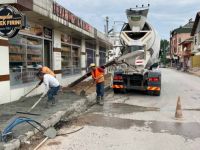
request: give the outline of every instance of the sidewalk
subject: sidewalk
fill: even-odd
[[[64,92],[64,93],[57,96],[58,100],[55,106],[50,106],[49,108],[45,108],[45,105],[46,99],[42,100],[31,113],[33,113],[42,114],[39,116],[28,115],[20,114],[16,114],[16,111],[21,111],[25,112],[39,99],[39,95],[31,98],[27,98],[25,102],[19,101],[8,104],[0,105],[0,130],[2,130],[7,126],[9,121],[14,117],[19,116],[28,117],[33,119],[39,122],[44,126],[47,128],[51,126],[53,126],[57,123],[63,118],[64,119],[69,119],[75,117],[84,112],[88,109],[87,108],[94,104],[95,104],[95,99],[96,95],[95,93],[91,94],[86,97],[81,97],[77,95],[72,92]],[[20,144],[25,142],[32,136],[38,132],[38,131],[28,124],[21,124],[17,126],[12,130],[13,132],[14,140],[11,141],[7,143],[0,143],[0,149],[11,150],[18,149],[20,145]]]
[[[45,104],[47,100],[47,98],[45,98],[30,112],[33,113],[40,114],[40,116],[27,115],[21,114],[16,114],[17,111],[27,112],[29,108],[31,108],[34,103],[39,99],[39,96],[32,97],[26,98],[24,102],[22,101],[18,101],[11,103],[0,105],[0,130],[2,131],[5,126],[8,125],[8,121],[12,118],[16,116],[20,116],[27,117],[31,118],[39,122],[43,121],[46,118],[50,117],[50,116],[58,111],[65,110],[70,107],[70,105],[81,99],[81,97],[71,92],[64,92],[63,94],[61,93],[56,97],[57,101],[55,102],[57,102],[55,106],[49,106],[49,108],[45,108]],[[13,132],[16,134],[13,136],[17,137],[21,134],[23,134],[30,130],[30,125],[24,124],[21,125],[16,127]],[[24,130],[19,130],[22,128]]]
[[[189,73],[200,77],[200,68],[198,67],[193,68],[188,70]]]
[[[9,123],[11,119],[18,116],[27,117],[35,120],[40,123],[47,128],[51,126],[53,126],[57,123],[62,119],[69,119],[77,116],[86,111],[88,108],[96,103],[96,100],[95,85],[93,85],[90,90],[88,90],[86,94],[89,96],[79,96],[81,90],[79,89],[77,87],[75,92],[74,89],[67,90],[63,90],[65,91],[59,93],[56,98],[56,105],[54,106],[50,106],[47,108],[45,108],[45,103],[46,105],[47,98],[43,99],[31,112],[31,113],[40,114],[40,116],[27,115],[23,114],[16,114],[17,111],[26,112],[31,108],[34,103],[38,100],[40,96],[38,96],[30,97],[26,98],[24,102],[21,100],[14,102],[6,104],[0,105],[0,131],[2,131]],[[38,131],[28,124],[21,124],[17,126],[12,130],[13,132],[14,140],[10,142],[6,143],[0,143],[0,150],[1,150],[2,146],[3,146],[5,150],[10,150],[19,148],[20,144],[25,142]],[[108,89],[110,85],[109,81],[110,81],[108,76],[107,78],[108,82],[107,80],[105,83],[105,89]],[[81,89],[86,89],[86,86],[82,87],[80,83],[80,85]],[[87,83],[92,81],[89,81],[85,83],[86,85]]]

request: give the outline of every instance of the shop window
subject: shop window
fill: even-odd
[[[107,53],[103,52],[100,51],[99,53],[100,57],[99,62],[100,66],[105,65],[106,61],[106,54]]]
[[[179,37],[178,42],[181,43],[181,38],[180,39]]]
[[[100,46],[99,55],[100,58],[99,61],[100,66],[105,64],[106,62],[106,48]]]
[[[92,49],[96,49],[95,44],[90,43],[86,42],[86,48]]]
[[[88,67],[91,63],[95,63],[95,50],[90,49],[86,49],[87,61],[87,70],[88,72]]]
[[[39,64],[43,64],[43,48],[42,39],[35,38],[27,36],[19,35],[17,35],[17,36],[11,39],[9,39],[9,57],[10,77],[11,85],[23,84],[24,83],[32,82],[37,80],[35,75],[37,71],[36,66]]]
[[[29,22],[26,24],[28,24],[26,29],[21,30],[20,32],[32,35],[39,36],[43,36],[43,26],[37,24],[35,23]]]
[[[67,75],[71,75],[72,74],[72,70],[71,57],[71,46],[67,45],[62,45],[62,50],[61,54],[62,60],[62,74],[63,76]]]
[[[74,38],[72,38],[72,44],[77,45],[81,45],[81,40]]]
[[[72,50],[72,55],[73,69],[73,73],[76,74],[81,72],[80,65],[80,59],[79,48],[78,47],[74,47],[73,45]]]
[[[80,54],[79,54],[80,52],[79,47],[71,46],[72,45],[67,45],[63,44],[62,46],[62,50],[61,54],[62,58],[62,75],[64,76],[68,75],[77,74],[81,72],[80,65]]]

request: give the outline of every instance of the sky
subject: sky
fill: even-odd
[[[121,28],[121,21],[127,22],[125,11],[126,9],[133,8],[137,5],[140,6],[143,4],[146,5],[149,3],[150,5],[148,17],[148,21],[154,26],[159,33],[162,39],[166,39],[169,40],[170,35],[170,31],[181,26],[185,25],[191,18],[194,20],[196,16],[196,13],[200,11],[200,0],[55,0],[60,4],[85,21],[99,30],[103,32],[105,23],[105,17],[108,16],[109,18],[109,30],[113,27],[115,21],[115,28]]]

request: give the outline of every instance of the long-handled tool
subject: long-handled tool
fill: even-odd
[[[42,142],[34,148],[34,150],[38,150],[49,138],[52,139],[56,137],[57,136],[66,136],[66,135],[74,133],[79,131],[83,129],[85,127],[79,127],[79,128],[72,131],[71,131],[64,133],[60,133],[56,131],[54,127],[51,127],[45,131],[44,134],[46,137],[47,138],[44,138]]]
[[[25,114],[34,115],[40,115],[38,114],[29,113],[33,110],[31,109],[34,109],[37,105],[37,104],[45,97],[41,96],[34,104],[27,112],[23,112],[19,111],[15,113]]]
[[[80,96],[86,96],[86,92],[95,84],[93,82],[89,87],[84,90],[83,89],[80,93]]]
[[[20,98],[20,100],[21,98],[23,102],[25,98],[27,95],[28,95],[37,88],[39,87],[37,86],[34,87],[34,88],[30,90],[30,91]]]

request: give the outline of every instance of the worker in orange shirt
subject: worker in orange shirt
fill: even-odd
[[[37,67],[39,71],[40,72],[44,74],[49,74],[55,77],[56,77],[56,76],[53,71],[49,68],[45,66],[39,65]]]
[[[89,67],[90,67],[92,71],[91,70],[92,78],[93,78],[95,83],[96,83],[96,92],[97,96],[96,100],[97,104],[103,105],[104,97],[104,69],[103,69],[99,67],[95,67],[97,66],[93,63],[91,63]]]
[[[49,68],[45,66],[39,65],[37,65],[37,68],[39,72],[45,74],[49,74],[53,76],[53,77],[57,77],[56,76],[53,71]],[[37,87],[39,87],[43,82],[43,80],[42,80],[38,83]]]

